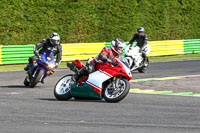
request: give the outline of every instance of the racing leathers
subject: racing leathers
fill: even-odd
[[[74,76],[74,81],[75,79],[76,83],[81,76],[86,76],[95,71],[95,66],[97,62],[101,61],[105,64],[106,63],[108,63],[114,66],[118,65],[118,62],[114,62],[114,58],[119,57],[119,55],[114,52],[113,51],[110,46],[105,46],[107,47],[104,47],[100,53],[98,53],[100,54],[96,56],[95,59],[89,59],[86,64],[86,66],[79,70],[77,74],[75,75]]]
[[[144,49],[147,44],[147,42],[148,38],[146,34],[141,35],[135,34],[134,35],[130,41],[129,42],[130,47],[132,47],[134,41],[135,41],[138,43],[135,45],[139,46],[140,50],[141,53],[142,51],[142,54],[145,60],[147,59],[147,56],[145,52],[144,53]]]
[[[105,46],[97,57],[97,59],[102,61],[104,63],[109,63],[113,65],[117,65],[115,61],[114,63],[114,58],[119,57],[119,55],[114,52],[113,51],[110,46],[106,46],[106,48]]]
[[[55,57],[56,55],[56,64],[59,65],[61,61],[62,57],[62,46],[59,44],[54,47],[53,48],[50,42],[50,39],[44,39],[43,41],[37,44],[36,45],[34,49],[34,52],[35,56],[40,57],[38,56],[44,52],[42,51],[51,50],[54,54]],[[41,47],[41,51],[40,49]]]
[[[52,47],[50,41],[50,39],[45,39],[40,42],[41,43],[36,44],[34,48],[34,52],[35,56],[29,58],[29,63],[25,68],[26,71],[32,62],[34,60],[38,57],[39,58],[41,57],[38,55],[43,54],[43,51],[49,50],[53,51],[54,55],[55,57],[56,55],[56,67],[60,64],[62,57],[62,46],[60,44],[55,46],[56,47]]]

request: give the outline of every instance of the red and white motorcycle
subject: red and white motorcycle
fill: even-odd
[[[84,98],[89,99],[105,99],[105,101],[110,102],[118,102],[125,98],[129,92],[130,87],[129,80],[132,79],[132,75],[127,61],[125,58],[116,58],[115,60],[116,62],[117,60],[118,64],[117,66],[113,66],[109,64],[108,63],[104,64],[101,62],[97,63],[95,67],[97,69],[94,72],[89,74],[89,76],[85,76],[81,77],[77,84],[72,79],[73,74],[67,75],[65,76],[60,79],[55,86],[54,90],[54,94],[57,99],[60,100],[67,100],[72,98],[73,97],[76,99],[80,99]],[[67,65],[70,69],[71,70],[76,73],[79,69],[83,68],[84,66],[80,60],[76,60],[72,62],[68,62]]]
[[[125,52],[125,57],[127,60],[129,64],[131,71],[133,71],[137,70],[142,73],[146,72],[147,68],[148,68],[149,62],[148,57],[146,61],[144,59],[142,55],[142,52],[140,52],[140,48],[137,46],[135,46],[131,49],[129,49],[130,45],[126,47]],[[151,46],[150,45],[146,45],[143,51],[146,54],[148,54],[150,51],[151,50]]]

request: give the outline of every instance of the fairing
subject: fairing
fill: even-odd
[[[89,76],[86,82],[82,86],[72,85],[71,90],[71,94],[76,97],[82,97],[97,98],[101,98],[103,83],[109,79],[116,76],[121,76],[126,77],[127,80],[130,80],[132,77],[132,75],[129,68],[119,59],[117,59],[115,60],[119,62],[119,65],[117,66],[112,66],[109,64],[104,64],[100,63],[96,65],[96,67],[97,71],[93,72],[94,73],[89,74]]]

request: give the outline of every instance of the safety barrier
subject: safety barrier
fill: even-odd
[[[102,49],[105,45],[105,43],[79,43],[77,44],[63,44],[62,46],[63,50],[62,55],[62,61],[69,61],[77,59],[84,60],[85,60],[91,57],[95,57]]]
[[[2,45],[1,50],[1,64],[11,64],[26,63],[28,62],[28,57],[33,56],[33,51],[34,45],[6,45]]]
[[[184,54],[184,44],[183,40],[169,40],[167,41],[152,41],[148,42],[148,45],[151,45],[151,53],[150,51],[149,56],[158,56],[169,55]]]
[[[2,47],[0,44],[0,64],[2,64],[2,49],[1,51]]]
[[[183,54],[200,53],[200,39],[191,39],[189,40],[175,40],[155,41],[148,41],[148,45],[151,45],[151,51],[148,56],[159,56],[172,55]],[[85,60],[91,57],[95,57],[96,55],[100,53],[100,52],[104,46],[109,46],[111,42],[108,42],[104,43],[78,43],[66,44],[62,44],[63,49],[62,56],[62,61],[71,61],[76,59]],[[29,44],[31,45],[0,45],[0,64],[11,64],[28,63],[28,58],[33,55],[33,51],[34,45]],[[128,42],[125,43],[128,44]]]
[[[185,54],[196,53],[200,53],[200,39],[194,39],[192,40],[184,40],[184,52]]]

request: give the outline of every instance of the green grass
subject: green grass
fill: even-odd
[[[170,61],[185,60],[189,60],[200,59],[200,54],[186,54],[184,55],[180,55],[166,56],[153,57],[149,57],[150,62],[157,62],[166,61]]]
[[[183,60],[187,60],[200,59],[200,54],[186,54],[184,55],[168,56],[153,57],[149,57],[150,62],[154,62],[169,61]],[[19,70],[23,70],[23,68],[27,65],[25,64],[15,64],[13,65],[0,65],[0,71],[8,71]],[[61,65],[60,63],[59,68],[66,68],[66,62],[61,62]],[[83,61],[84,65],[86,62],[87,61]]]

